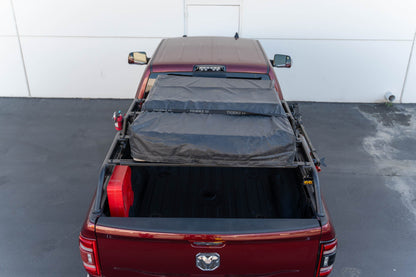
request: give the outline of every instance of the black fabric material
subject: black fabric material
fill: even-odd
[[[211,114],[141,112],[129,129],[131,154],[134,159],[150,162],[157,162],[186,164],[244,166],[279,166],[292,164],[294,160],[295,146],[295,138],[289,122],[279,117],[249,116],[235,116]]]
[[[295,136],[281,104],[271,81],[255,80],[241,80],[214,78],[206,78],[167,76],[159,76],[148,98],[145,102],[142,110],[129,128],[131,155],[133,159],[142,161],[179,164],[193,164],[213,166],[270,167],[284,166],[293,164],[295,151]],[[232,115],[226,113],[237,111],[241,113]],[[193,112],[195,108],[203,112]],[[172,110],[183,112],[165,112]],[[219,114],[220,110],[227,114]]]
[[[274,87],[273,81],[267,80],[232,79],[220,78],[188,77],[179,76],[159,75],[156,80],[142,108],[143,111],[158,111],[181,112],[203,113],[246,114],[252,114],[276,116],[286,116]]]

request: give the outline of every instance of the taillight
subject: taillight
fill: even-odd
[[[331,273],[333,269],[333,265],[335,260],[337,244],[337,240],[321,244],[321,246],[320,257],[318,266],[317,275],[315,276],[319,277],[323,276],[327,276]]]
[[[81,257],[85,270],[92,276],[100,276],[100,269],[99,265],[97,247],[96,240],[88,239],[87,239],[80,235],[79,238],[79,245]]]

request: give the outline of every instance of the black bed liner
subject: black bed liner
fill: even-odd
[[[132,172],[132,185],[135,196],[135,200],[129,216],[138,217],[181,217],[204,218],[307,218],[313,216],[310,204],[303,189],[300,188],[301,180],[297,176],[296,169],[239,168],[214,167],[133,167]]]

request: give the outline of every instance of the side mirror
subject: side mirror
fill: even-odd
[[[287,55],[277,54],[275,54],[274,57],[273,61],[273,65],[274,67],[283,68],[290,68],[292,64],[291,57]]]
[[[146,52],[130,52],[128,58],[128,63],[131,64],[137,64],[142,65],[147,64],[150,59],[149,57],[148,59]]]

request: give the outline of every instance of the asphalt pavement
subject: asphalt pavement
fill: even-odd
[[[78,234],[97,184],[99,168],[115,133],[111,117],[114,111],[128,109],[131,100],[38,99],[34,98],[0,98],[0,238],[0,276],[85,276],[78,251]],[[300,103],[300,108],[306,128],[315,146],[327,165],[320,174],[322,191],[336,228],[339,245],[333,277],[369,277],[416,276],[416,126],[416,105],[352,104],[317,103]]]

